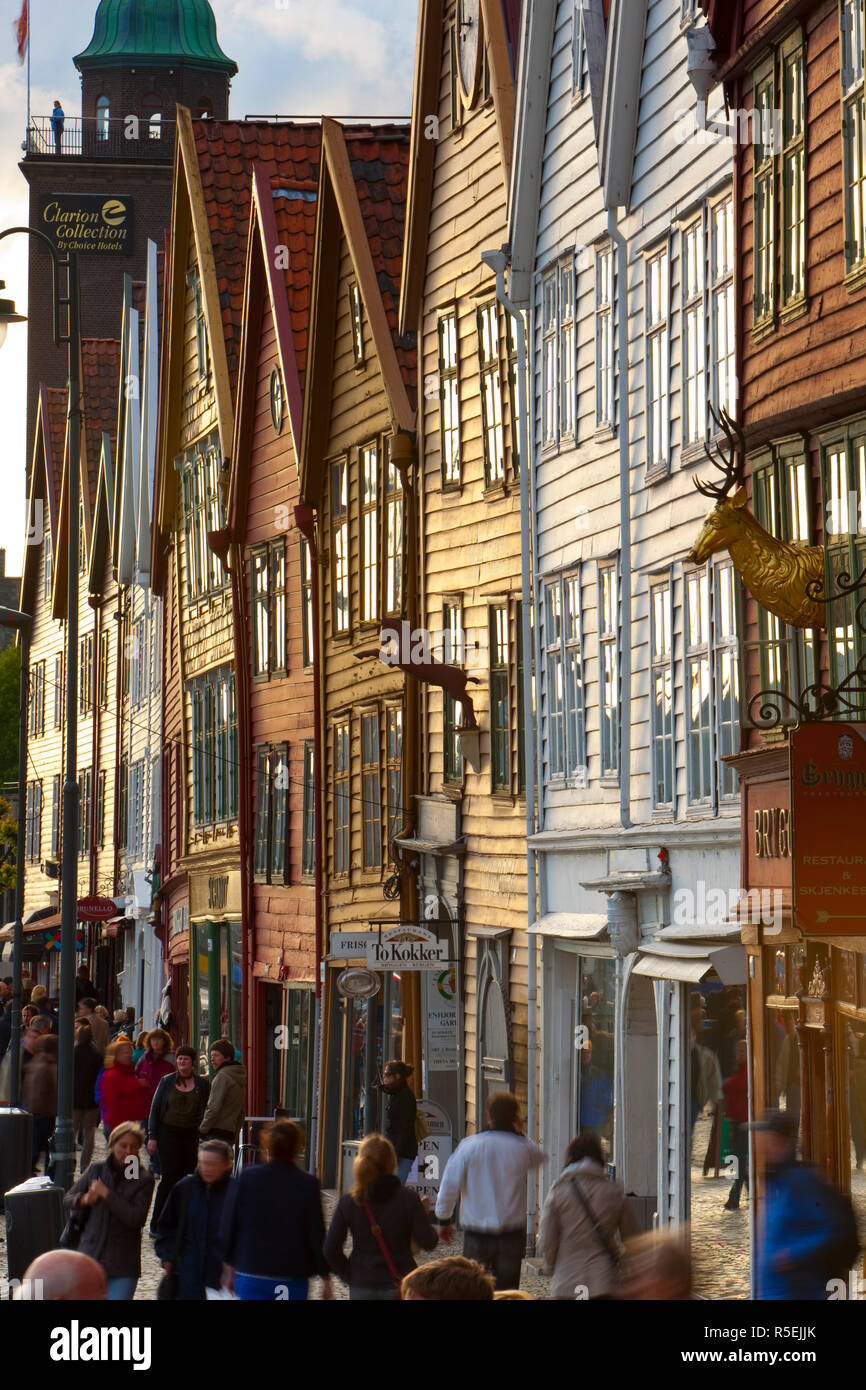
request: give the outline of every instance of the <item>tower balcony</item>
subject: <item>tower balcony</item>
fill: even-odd
[[[26,136],[22,144],[25,160],[87,159],[119,162],[169,162],[173,161],[176,121],[154,116],[107,118],[101,116],[66,118],[60,138],[59,148],[49,117],[31,116]]]

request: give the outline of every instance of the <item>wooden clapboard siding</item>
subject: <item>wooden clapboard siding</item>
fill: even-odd
[[[510,927],[517,958],[509,973],[511,1050],[514,1084],[519,1096],[526,1097],[525,1001],[526,941],[525,808],[523,800],[492,797],[488,652],[488,613],[491,600],[518,599],[521,591],[520,498],[509,448],[506,458],[508,484],[485,495],[476,308],[495,297],[495,280],[480,258],[482,252],[499,248],[506,238],[506,183],[494,104],[479,95],[458,133],[450,130],[450,26],[455,20],[455,3],[444,5],[439,56],[439,137],[433,153],[432,193],[426,242],[419,324],[419,381],[438,380],[438,319],[440,311],[455,303],[458,323],[458,375],[462,477],[460,491],[442,492],[438,399],[435,391],[419,401],[419,463],[423,513],[422,572],[422,622],[435,635],[441,632],[444,600],[459,596],[466,638],[480,645],[467,651],[467,667],[480,683],[469,686],[481,732],[481,768],[478,774],[467,768],[461,800],[461,830],[468,844],[463,867],[464,977],[463,981],[465,1113],[467,1130],[476,1127],[477,1061],[476,942],[466,931],[479,924]],[[424,792],[437,795],[443,788],[443,693],[432,685],[426,689],[422,732]],[[511,405],[503,378],[505,435],[508,439]],[[512,81],[506,64],[499,81]],[[484,12],[497,22],[492,6]],[[500,336],[506,326],[500,310]]]

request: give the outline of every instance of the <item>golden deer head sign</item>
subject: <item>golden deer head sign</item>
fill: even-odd
[[[826,605],[810,597],[810,593],[822,593],[824,578],[824,550],[822,546],[807,546],[783,542],[770,535],[746,508],[745,469],[746,450],[743,431],[725,410],[718,414],[710,407],[713,420],[726,436],[726,445],[714,444],[705,449],[708,459],[723,476],[720,483],[695,481],[698,492],[716,500],[686,558],[693,563],[703,563],[714,553],[727,549],[746,588],[762,606],[786,623],[799,628],[823,628],[826,624]]]

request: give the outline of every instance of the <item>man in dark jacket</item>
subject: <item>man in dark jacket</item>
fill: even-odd
[[[414,1069],[403,1062],[394,1060],[386,1064],[383,1080],[383,1089],[385,1093],[384,1114],[384,1133],[394,1147],[398,1161],[397,1176],[405,1184],[418,1151],[418,1144],[415,1129],[416,1112],[417,1108],[415,1097],[408,1085],[408,1080]]]
[[[221,1229],[225,1203],[231,1184],[232,1150],[223,1141],[211,1140],[199,1146],[197,1172],[184,1178],[172,1189],[157,1226],[156,1252],[167,1274],[176,1262],[177,1286],[176,1298],[181,1301],[204,1301],[207,1288],[219,1290],[222,1271],[222,1246]]]
[[[760,1237],[756,1245],[757,1300],[826,1300],[830,1280],[845,1275],[856,1257],[855,1231],[847,1229],[845,1201],[818,1171],[795,1160],[798,1117],[786,1111],[769,1110],[750,1127],[757,1132],[758,1155],[765,1165],[766,1187]]]

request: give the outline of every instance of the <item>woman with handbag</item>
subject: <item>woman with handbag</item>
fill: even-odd
[[[397,1177],[405,1184],[418,1151],[417,1118],[417,1106],[415,1097],[407,1082],[414,1069],[402,1061],[392,1060],[385,1065],[383,1080],[383,1089],[385,1093],[384,1116],[384,1134],[393,1146],[397,1157]]]
[[[544,1205],[538,1239],[538,1253],[551,1280],[550,1292],[553,1299],[572,1300],[576,1298],[609,1299],[619,1282],[620,1238],[625,1241],[634,1231],[634,1224],[621,1186],[606,1175],[600,1138],[592,1133],[585,1133],[571,1141],[566,1154],[566,1166],[549,1190]]]
[[[139,1156],[145,1137],[140,1126],[132,1122],[118,1124],[109,1136],[107,1160],[90,1165],[66,1195],[63,1203],[70,1214],[75,1213],[79,1223],[83,1224],[77,1244],[65,1231],[63,1243],[93,1257],[104,1268],[108,1286],[107,1299],[113,1301],[132,1300],[141,1271],[141,1232],[146,1221],[154,1184],[153,1175],[141,1164]]]
[[[156,1253],[163,1265],[164,1275],[156,1296],[159,1300],[205,1301],[208,1289],[219,1290],[222,1266],[221,1226],[225,1201],[231,1184],[232,1148],[221,1140],[207,1140],[199,1146],[196,1172],[182,1179],[173,1187],[158,1223]]]
[[[329,1265],[348,1285],[350,1300],[381,1301],[399,1301],[402,1278],[416,1267],[411,1244],[430,1251],[436,1247],[439,1237],[417,1192],[404,1186],[397,1175],[397,1155],[391,1142],[380,1134],[364,1138],[354,1163],[355,1186],[338,1203],[325,1240],[325,1255]],[[352,1236],[352,1251],[348,1259],[344,1253],[344,1245],[349,1232]]]

